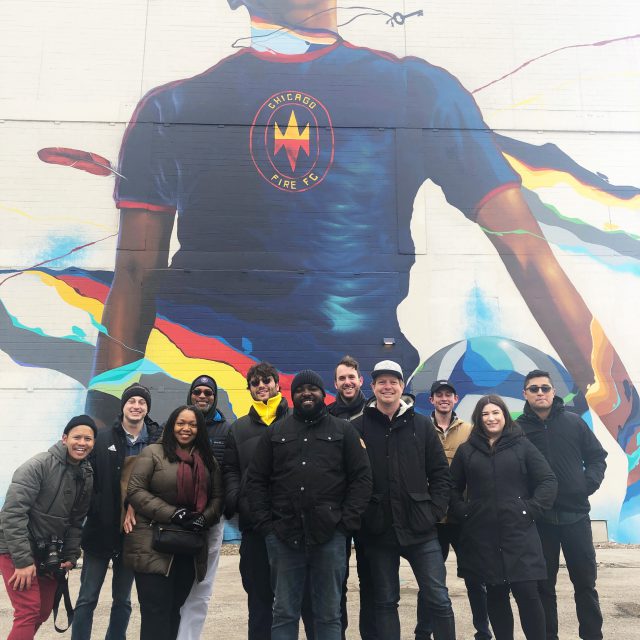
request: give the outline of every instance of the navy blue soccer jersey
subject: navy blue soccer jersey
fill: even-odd
[[[118,179],[115,196],[118,207],[146,208],[163,216],[177,211],[178,249],[159,289],[158,312],[201,333],[217,336],[260,359],[270,359],[286,372],[310,366],[329,372],[343,353],[366,354],[364,365],[390,355],[382,346],[382,337],[396,337],[393,356],[409,370],[417,364],[417,352],[403,337],[397,320],[396,307],[406,297],[414,251],[409,227],[414,199],[422,183],[429,178],[442,188],[448,201],[472,219],[480,205],[500,190],[521,182],[502,156],[471,95],[449,73],[418,58],[400,58],[341,42],[304,55],[285,56],[245,49],[203,73],[153,90],[140,102],[123,140],[119,169],[126,179]]]

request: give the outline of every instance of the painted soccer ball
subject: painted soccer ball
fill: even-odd
[[[550,373],[557,395],[564,399],[567,406],[581,415],[588,409],[583,395],[578,389],[569,373],[560,362],[536,348],[509,338],[490,336],[482,336],[459,341],[439,350],[418,367],[411,381],[411,391],[416,397],[416,406],[420,412],[430,413],[433,408],[429,401],[430,387],[434,380],[447,379],[454,385],[460,399],[456,411],[462,418],[470,416],[478,399],[484,395],[494,393],[502,396],[514,418],[522,412],[524,402],[522,394],[524,378],[528,372],[534,369],[540,369]]]

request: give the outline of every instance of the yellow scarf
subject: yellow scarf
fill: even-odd
[[[277,414],[277,409],[282,399],[280,392],[277,395],[271,398],[265,403],[261,401],[252,401],[253,407],[259,416],[266,425],[270,425],[276,418]]]

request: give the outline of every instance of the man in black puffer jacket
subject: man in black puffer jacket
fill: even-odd
[[[90,508],[82,533],[83,560],[80,590],[76,606],[72,629],[72,640],[89,640],[91,635],[93,615],[110,561],[113,565],[112,586],[112,604],[107,637],[111,640],[124,640],[131,612],[130,594],[133,581],[133,572],[122,564],[123,527],[135,515],[130,508],[124,515],[123,506],[126,487],[134,458],[148,445],[157,441],[161,434],[161,427],[149,417],[151,398],[149,389],[143,385],[133,384],[124,390],[121,400],[121,412],[112,427],[99,430],[94,448],[89,458],[94,474],[93,491]]]
[[[601,640],[603,622],[596,585],[596,559],[589,516],[590,506],[588,497],[598,489],[604,477],[607,454],[589,427],[578,415],[565,410],[563,400],[556,396],[549,372],[535,370],[526,375],[524,386],[525,408],[517,422],[531,442],[537,447],[547,460],[558,480],[558,494],[552,509],[544,514],[537,522],[547,568],[548,579],[538,584],[545,613],[547,640],[558,640],[558,623],[555,587],[559,568],[559,556],[561,547],[574,588],[576,608],[579,625],[579,637],[584,640]]]
[[[449,466],[441,443],[429,419],[414,412],[412,396],[404,395],[404,380],[401,368],[396,362],[386,360],[376,364],[371,374],[374,397],[368,402],[363,415],[352,422],[366,444],[373,474],[373,496],[363,519],[362,529],[358,535],[358,549],[363,547],[372,578],[378,636],[386,640],[400,640],[400,625],[398,613],[400,590],[398,573],[400,557],[406,558],[411,566],[421,591],[428,601],[434,639],[439,640],[455,640],[455,624],[451,603],[446,586],[446,570],[435,526],[446,513],[451,489]],[[420,619],[416,628],[416,638],[426,638],[429,631]]]

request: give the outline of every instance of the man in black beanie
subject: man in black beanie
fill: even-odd
[[[109,625],[106,635],[110,640],[125,640],[131,609],[130,596],[134,573],[123,565],[121,552],[123,533],[135,523],[135,514],[131,508],[124,510],[124,499],[129,476],[134,459],[146,446],[157,441],[161,434],[161,426],[149,417],[151,398],[149,388],[136,383],[126,388],[121,397],[120,405],[121,411],[111,428],[99,429],[94,449],[89,458],[94,474],[93,494],[90,510],[82,532],[83,561],[80,588],[72,628],[72,640],[89,640],[92,636],[91,632],[94,612],[110,561],[112,561],[112,603]]]
[[[351,424],[328,414],[325,404],[325,391],[321,377],[313,370],[304,370],[295,376],[291,386],[293,413],[266,430],[259,441],[248,473],[247,492],[257,531],[265,536],[275,594],[271,640],[297,637],[305,581],[308,575],[317,637],[326,640],[341,640],[341,618],[340,603],[346,566],[346,536],[360,528],[360,517],[367,505],[371,492],[371,471],[363,442]]]

